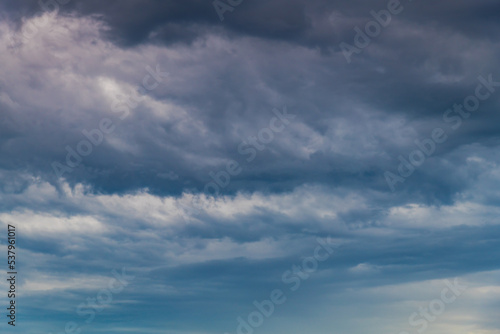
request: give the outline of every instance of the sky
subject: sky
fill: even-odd
[[[8,325],[9,281],[0,280],[1,332],[30,334],[93,333],[168,334],[362,334],[500,334],[500,247],[500,149],[500,3],[495,0],[382,0],[142,0],[17,0],[0,0],[0,227],[0,242],[7,261],[8,225],[16,227],[16,326]]]

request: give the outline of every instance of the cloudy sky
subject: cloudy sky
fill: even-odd
[[[383,0],[120,0],[0,1],[0,237],[6,261],[7,224],[17,226],[17,327],[6,324],[7,281],[1,280],[2,333],[257,334],[361,334],[416,333],[500,334],[500,275],[500,188],[500,3],[496,0]],[[271,315],[258,318],[255,303],[270,299],[276,289],[284,294]],[[119,283],[115,276],[129,277],[118,290],[109,288]],[[324,260],[314,260],[319,249]]]

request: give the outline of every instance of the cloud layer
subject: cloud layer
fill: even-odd
[[[498,311],[498,214],[500,174],[499,135],[499,5],[496,1],[401,1],[402,11],[348,63],[339,44],[356,45],[356,26],[363,30],[373,13],[387,8],[388,1],[245,1],[225,13],[223,22],[210,1],[68,1],[52,13],[32,0],[1,4],[0,43],[0,223],[18,226],[19,238],[22,333],[60,333],[71,320],[90,333],[237,333],[238,320],[254,310],[253,301],[266,299],[274,288],[287,291],[287,302],[254,333],[358,333],[417,332],[407,318],[441,294],[444,279],[461,278],[468,290],[427,328],[427,333],[499,334]],[[281,274],[312,254],[320,237],[334,240],[337,252],[292,294]],[[137,277],[89,324],[76,312],[79,305],[100,292],[123,266]],[[447,137],[393,192],[386,179],[387,171],[398,175],[402,157],[407,160],[438,127]],[[483,84],[481,91],[491,93],[474,112],[458,112],[455,106],[474,94],[481,79],[491,76],[492,85]]]

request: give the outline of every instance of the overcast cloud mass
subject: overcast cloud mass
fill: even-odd
[[[17,227],[18,290],[16,327],[7,324],[8,281],[1,279],[2,322],[0,331],[7,333],[254,334],[389,334],[500,334],[500,222],[500,2],[493,0],[374,0],[144,0],[16,0],[0,0],[0,12],[0,241],[6,251],[8,223]],[[277,291],[283,294],[268,316],[256,306]],[[109,287],[119,273],[132,278],[115,291]]]

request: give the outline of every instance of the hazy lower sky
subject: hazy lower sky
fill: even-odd
[[[8,281],[0,280],[1,333],[260,334],[500,334],[500,284],[500,222],[500,3],[495,0],[388,0],[380,1],[356,0],[58,0],[1,0],[0,7],[0,240],[6,250],[8,223],[17,227],[17,327],[7,326]]]

